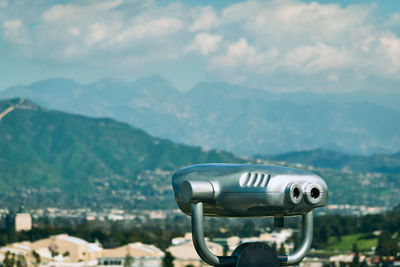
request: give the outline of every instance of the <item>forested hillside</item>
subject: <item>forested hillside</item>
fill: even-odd
[[[22,99],[0,100],[0,205],[6,207],[17,207],[22,204],[30,208],[49,207],[53,206],[63,208],[88,207],[96,209],[109,208],[138,209],[161,209],[176,208],[171,186],[171,176],[174,171],[187,165],[209,162],[257,162],[263,164],[275,164],[301,168],[317,173],[326,180],[330,191],[329,204],[342,204],[391,207],[399,203],[393,196],[400,195],[400,176],[395,155],[391,156],[354,157],[329,151],[316,155],[307,151],[299,157],[302,161],[292,160],[282,161],[281,157],[261,159],[245,159],[230,153],[216,150],[206,151],[200,148],[174,143],[170,141],[150,136],[145,132],[129,125],[105,118],[92,118],[55,111],[47,110],[27,100]]]
[[[96,119],[54,111],[49,111],[23,99],[0,101],[0,181],[0,201],[2,205],[19,202],[28,205],[58,205],[62,206],[87,205],[93,206],[107,204],[122,205],[126,207],[140,207],[145,199],[150,198],[148,206],[153,207],[159,205],[170,206],[175,203],[159,203],[160,198],[172,195],[170,188],[170,173],[178,168],[195,163],[214,162],[244,162],[230,153],[215,150],[205,151],[198,147],[176,144],[164,139],[152,137],[143,131],[126,124],[109,119]]]
[[[82,84],[66,79],[52,79],[40,81],[26,86],[16,86],[0,92],[0,98],[22,97],[30,99],[44,107],[94,117],[108,117],[124,122],[144,130],[152,135],[167,138],[175,142],[199,146],[209,149],[216,148],[230,151],[239,155],[252,156],[256,154],[273,154],[321,148],[357,154],[384,153],[393,153],[400,150],[400,140],[398,136],[400,129],[400,110],[384,103],[395,101],[397,95],[386,95],[382,92],[366,97],[367,93],[360,94],[342,93],[334,94],[302,93],[274,93],[262,89],[224,83],[199,83],[189,90],[184,92],[178,90],[167,80],[160,76],[141,77],[135,81],[127,82],[111,79],[105,79],[89,84]],[[382,96],[387,100],[378,102]]]

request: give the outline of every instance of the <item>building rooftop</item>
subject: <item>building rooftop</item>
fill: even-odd
[[[98,252],[103,250],[104,249],[97,244],[93,243],[89,243],[88,246],[88,251],[89,253],[94,252]]]
[[[57,235],[56,238],[62,240],[67,241],[73,243],[77,245],[84,245],[88,243],[88,242],[82,239],[75,237],[64,234],[60,234],[62,235]]]
[[[153,245],[149,245],[138,242],[134,242],[136,243],[131,243],[127,245],[111,249],[107,249],[103,250],[103,257],[124,257],[127,255],[129,255],[133,257],[163,257],[164,253],[158,248]]]
[[[149,245],[138,242],[133,243],[129,244],[129,247],[139,249],[143,251],[150,253],[148,254],[156,255],[160,253],[161,251],[161,250],[153,245]]]

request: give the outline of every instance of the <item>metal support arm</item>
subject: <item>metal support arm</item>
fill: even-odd
[[[192,213],[191,216],[192,232],[193,242],[196,250],[199,256],[207,263],[213,266],[235,266],[237,259],[235,256],[217,256],[212,253],[208,248],[206,244],[204,239],[203,220],[203,202],[191,203],[191,209]],[[281,265],[292,265],[297,263],[301,261],[306,255],[311,246],[312,239],[313,235],[313,217],[312,212],[302,215],[302,240],[300,245],[297,250],[293,253],[289,255],[282,255],[278,256]]]
[[[223,257],[214,255],[208,248],[205,241],[204,237],[203,222],[203,202],[198,202],[196,203],[192,203],[191,207],[192,213],[191,219],[192,229],[192,236],[194,245],[197,252],[200,257],[207,263],[213,266],[235,266],[236,262],[236,257],[230,256],[232,257]]]
[[[312,211],[311,211],[306,214],[302,215],[302,234],[300,246],[296,249],[296,251],[291,254],[287,256],[283,255],[279,255],[278,257],[281,265],[293,265],[298,263],[304,258],[311,247],[311,245],[313,237],[313,216]]]

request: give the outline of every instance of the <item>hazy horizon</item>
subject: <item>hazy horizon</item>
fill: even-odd
[[[106,78],[131,81],[141,77],[155,74],[163,76],[181,91],[186,91],[201,82],[219,82],[236,84],[241,86],[261,88],[276,92],[294,91],[299,92],[341,92],[398,91],[400,72],[400,43],[398,27],[400,23],[400,7],[397,1],[302,1],[298,0],[246,1],[122,1],[59,1],[51,2],[13,1],[1,0],[0,5],[0,53],[1,89],[55,77],[64,77],[82,83],[90,83]]]

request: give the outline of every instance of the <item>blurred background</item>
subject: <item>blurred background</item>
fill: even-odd
[[[85,266],[108,265],[141,266],[202,266],[190,242],[190,220],[177,209],[171,185],[171,174],[182,166],[208,162],[225,162],[271,164],[302,168],[318,174],[327,180],[331,196],[327,206],[316,211],[313,250],[301,265],[314,266],[396,266],[400,264],[400,89],[400,1],[324,1],[279,0],[261,1],[98,0],[16,1],[0,0],[0,215],[0,261],[6,266]],[[283,254],[292,251],[299,242],[298,222],[295,217],[286,221],[285,230],[275,229],[270,219],[211,219],[206,220],[206,234],[209,238],[209,246],[218,254],[229,254],[239,243],[251,240],[265,240]]]

